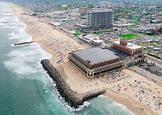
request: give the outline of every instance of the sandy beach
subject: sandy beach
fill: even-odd
[[[22,13],[27,13],[28,11],[28,10],[21,8],[23,7],[18,7],[17,5],[9,3],[11,8],[12,8],[13,14],[17,16],[20,21],[26,24],[26,32],[30,34],[32,36],[32,40],[40,44],[42,48],[51,54],[52,54],[52,56],[51,63],[55,66],[59,65],[59,60],[61,60],[61,62],[67,61],[67,55],[72,51],[86,48],[86,45],[84,46],[80,44],[79,44],[74,40],[68,37],[68,36],[53,28],[49,25],[45,23],[40,19],[29,15],[25,15]]]
[[[19,20],[27,25],[26,32],[32,36],[33,41],[34,41],[40,44],[43,49],[52,54],[52,59],[50,60],[52,64],[56,67],[63,77],[67,83],[68,83],[72,90],[76,91],[79,93],[88,92],[86,91],[101,89],[106,89],[107,91],[104,96],[107,96],[115,101],[124,105],[131,111],[135,114],[138,115],[160,115],[162,112],[162,108],[161,104],[162,100],[162,87],[149,80],[142,76],[130,70],[126,69],[124,69],[120,72],[116,72],[112,73],[117,77],[114,79],[108,79],[107,76],[102,77],[98,78],[90,79],[84,76],[84,74],[79,71],[78,70],[74,65],[69,62],[68,61],[67,57],[69,52],[81,49],[87,48],[88,46],[80,44],[66,35],[57,30],[53,28],[49,25],[43,22],[39,19],[35,17],[28,15],[23,15],[21,14],[26,12],[28,11],[16,5],[9,3],[14,15],[17,16]]]

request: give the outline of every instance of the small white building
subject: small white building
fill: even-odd
[[[95,40],[100,40],[100,39],[97,35],[90,34],[86,35],[85,36],[83,35],[81,39],[86,42],[90,43]]]

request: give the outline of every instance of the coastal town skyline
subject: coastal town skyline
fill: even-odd
[[[105,1],[91,0],[84,1],[78,0],[48,0],[50,1],[38,0],[33,1],[27,0],[7,0],[0,2],[0,49],[1,57],[0,70],[2,71],[0,74],[0,113],[8,115],[26,114],[37,115],[52,115],[56,114],[69,115],[73,114],[80,115],[100,115],[111,114],[116,115],[120,114],[125,115],[160,115],[162,112],[162,57],[162,2],[149,0],[144,1],[142,0],[135,1],[131,0],[110,0]]]

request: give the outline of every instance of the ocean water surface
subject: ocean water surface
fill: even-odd
[[[11,10],[7,4],[0,2],[0,115],[132,115],[133,113],[128,110],[125,106],[119,104],[108,98],[102,97],[98,97],[84,103],[79,109],[75,110],[67,105],[57,91],[57,89],[51,86],[55,86],[55,84],[41,66],[40,61],[45,58],[50,59],[51,55],[45,51],[36,43],[28,44],[19,46],[15,46],[12,44],[22,41],[29,41],[33,38],[25,32],[25,24],[21,23],[16,17],[12,15]],[[84,107],[86,105],[89,107]]]

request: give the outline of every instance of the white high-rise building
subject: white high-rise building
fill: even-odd
[[[114,14],[113,10],[107,9],[96,9],[92,10],[92,11],[88,13],[88,26],[98,28],[102,27],[101,28],[103,27],[106,28],[112,28],[113,26],[113,22]]]

